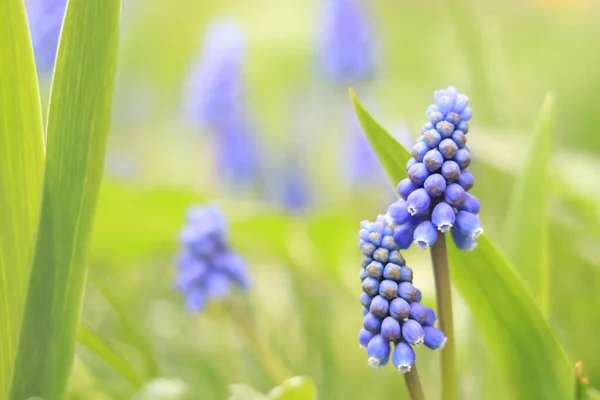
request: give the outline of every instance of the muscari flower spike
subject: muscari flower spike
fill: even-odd
[[[188,120],[193,124],[215,130],[223,129],[223,127],[237,124],[244,114],[243,99],[244,88],[243,86],[244,38],[241,30],[237,23],[231,20],[219,20],[209,25],[204,36],[203,51],[193,63],[191,67],[187,84],[185,88],[185,96],[184,103]]]
[[[26,7],[28,19],[37,67],[40,72],[48,72],[52,70],[55,62],[59,38],[67,3],[67,0],[26,0]]]
[[[421,292],[412,284],[413,272],[406,264],[394,239],[394,228],[385,215],[379,215],[375,222],[362,221],[359,233],[359,247],[363,254],[361,262],[362,267],[361,271],[362,291],[360,301],[363,307],[364,321],[358,336],[360,346],[367,349],[369,365],[377,368],[387,364],[391,355],[392,363],[401,373],[409,372],[415,361],[414,347],[424,344],[431,349],[441,349],[445,343],[446,338],[442,331],[436,327],[436,317],[433,310],[421,304]]]
[[[180,238],[183,248],[176,260],[178,271],[176,282],[177,288],[185,296],[187,308],[192,311],[198,311],[204,308],[209,299],[221,299],[228,296],[232,282],[243,289],[249,288],[249,278],[243,259],[229,249],[226,239],[226,223],[221,213],[215,206],[193,206],[187,212],[187,224],[181,231]]]
[[[319,47],[319,63],[323,74],[334,81],[346,84],[369,80],[375,72],[375,38],[368,20],[361,0],[325,0]]]
[[[434,104],[428,107],[426,114],[429,120],[422,129],[420,137],[412,149],[412,157],[407,163],[408,177],[398,183],[397,191],[401,198],[391,205],[387,214],[388,221],[396,227],[394,237],[401,249],[406,249],[413,243],[422,248],[429,248],[436,242],[439,232],[444,233],[449,231],[457,247],[465,251],[471,251],[476,245],[476,240],[483,232],[478,214],[480,210],[480,201],[468,192],[474,185],[474,177],[467,169],[470,163],[470,153],[466,143],[466,136],[469,130],[468,123],[472,116],[472,112],[468,105],[468,98],[451,86],[446,89],[434,92]]]

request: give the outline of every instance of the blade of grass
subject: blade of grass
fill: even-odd
[[[547,200],[550,188],[549,176],[549,168],[552,138],[552,126],[551,121],[554,99],[551,94],[547,94],[541,109],[531,142],[525,165],[521,168],[514,185],[508,210],[504,231],[504,243],[507,257],[511,260],[516,269],[530,289],[533,296],[545,315],[547,315],[549,290],[548,285],[548,231]]]
[[[486,237],[479,237],[477,249],[470,253],[459,252],[454,246],[449,246],[451,279],[468,305],[494,359],[498,362],[515,399],[524,399],[541,398],[549,400],[560,400],[571,397],[573,392],[572,369],[563,349],[531,296],[503,256]],[[408,176],[404,165],[412,155],[375,121],[351,91],[351,98],[362,126],[368,138],[393,184]]]
[[[120,354],[114,349],[112,345],[87,325],[83,324],[79,327],[78,337],[78,341],[105,362],[130,383],[134,388],[138,389],[144,384],[144,379],[125,357]]]
[[[110,106],[115,72],[120,6],[120,0],[69,0],[61,37],[51,96],[47,135],[47,158],[40,219],[33,262],[30,274],[15,363],[8,399],[20,400],[32,396],[39,396],[51,400],[64,398],[68,378],[70,373],[80,316],[86,272],[86,258],[103,167],[103,161],[110,116]]]
[[[30,263],[41,194],[41,183],[44,159],[42,115],[33,53],[23,0],[1,0],[0,6],[0,208],[0,399],[2,399],[11,373],[28,269]]]

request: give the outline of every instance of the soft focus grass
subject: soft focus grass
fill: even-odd
[[[358,222],[384,211],[384,199],[393,197],[392,187],[380,179],[368,188],[351,192],[336,180],[336,142],[344,139],[346,87],[324,101],[325,86],[314,81],[315,14],[318,2],[262,0],[250,4],[206,5],[190,0],[180,0],[177,7],[166,7],[160,0],[146,0],[124,4],[122,42],[106,178],[101,191],[91,249],[90,278],[107,283],[120,301],[108,301],[96,285],[89,285],[82,319],[147,378],[154,376],[179,377],[186,381],[200,398],[226,398],[228,383],[249,383],[264,393],[274,385],[235,327],[217,304],[200,315],[186,314],[172,284],[177,233],[187,205],[209,199],[222,206],[231,220],[233,246],[250,261],[256,288],[246,296],[253,309],[251,316],[274,351],[293,373],[311,376],[317,384],[321,398],[406,398],[403,380],[391,367],[376,371],[367,367],[365,353],[357,348],[356,335],[361,323],[356,236]],[[572,360],[581,360],[592,385],[600,386],[600,344],[596,339],[600,321],[595,316],[600,308],[600,258],[594,245],[600,238],[599,209],[593,177],[600,141],[595,132],[600,116],[595,110],[600,81],[597,69],[600,53],[588,50],[600,47],[600,28],[594,23],[600,10],[593,4],[564,8],[537,1],[473,2],[466,15],[478,35],[479,47],[460,35],[444,1],[423,2],[378,0],[371,3],[384,46],[381,78],[368,87],[357,87],[358,94],[387,128],[406,122],[416,137],[433,90],[451,84],[470,95],[475,114],[468,139],[475,158],[471,168],[477,179],[473,191],[482,201],[482,218],[488,238],[500,241],[515,173],[522,167],[540,105],[547,90],[555,92],[555,137],[548,194],[549,222],[549,319]],[[303,138],[317,146],[311,168],[320,202],[308,217],[292,218],[260,201],[255,195],[222,191],[211,165],[210,142],[182,122],[180,110],[181,88],[206,21],[227,14],[239,19],[248,35],[248,79],[250,103],[261,139],[278,144],[287,143],[296,121],[290,121],[292,97],[296,119],[320,121]],[[507,395],[465,305],[457,299],[457,340],[462,398],[505,399]],[[78,349],[82,359],[104,389],[118,398],[130,396],[136,389],[85,348]],[[413,250],[406,254],[426,303],[432,305],[435,299],[427,254]],[[432,398],[439,395],[436,352],[418,351],[420,373]],[[159,366],[157,372],[148,366],[149,353]]]

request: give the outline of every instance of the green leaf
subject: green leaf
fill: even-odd
[[[1,399],[10,377],[15,352],[18,329],[23,302],[27,273],[30,263],[41,194],[41,184],[44,160],[42,116],[33,54],[23,0],[1,0],[0,5],[0,220],[0,397]]]
[[[274,400],[317,400],[317,391],[314,384],[310,378],[302,376],[296,376],[286,380],[281,385],[272,389],[268,394],[268,398]]]
[[[133,387],[138,388],[142,386],[144,379],[131,364],[127,359],[116,351],[110,343],[85,324],[81,324],[78,334],[78,341],[110,366],[125,379],[130,382]]]
[[[72,363],[81,310],[86,272],[86,259],[95,208],[102,174],[104,153],[109,124],[111,102],[116,62],[120,0],[70,0],[66,12],[52,87],[47,134],[47,159],[44,180],[41,211],[33,262],[31,268],[14,369],[8,399],[20,400],[32,396],[39,396],[52,400],[63,399]]]
[[[490,351],[492,358],[497,361],[505,377],[505,381],[510,383],[514,399],[526,399],[541,398],[548,400],[569,398],[573,392],[573,388],[571,367],[561,346],[531,296],[505,259],[486,237],[479,237],[478,246],[473,252],[467,253],[459,251],[453,246],[449,246],[451,279],[469,307]],[[386,143],[386,148],[383,152],[380,146],[374,148],[392,181],[396,183],[407,176],[404,165],[411,156],[409,152],[380,127],[376,129],[377,124],[352,93],[352,100],[362,126],[372,143]]]
[[[548,308],[548,232],[547,200],[550,187],[549,172],[552,138],[552,123],[551,119],[554,102],[554,98],[551,94],[547,94],[541,109],[531,142],[525,165],[521,169],[516,179],[512,193],[504,231],[504,243],[507,257],[511,260],[516,270],[530,289],[534,298],[538,299],[540,308],[546,315]]]

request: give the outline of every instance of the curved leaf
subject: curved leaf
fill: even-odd
[[[1,0],[0,6],[0,211],[0,399],[4,392],[10,376],[13,361],[28,268],[30,263],[39,206],[44,157],[43,150],[43,130],[40,101],[32,47],[29,34],[23,0]]]
[[[561,400],[572,397],[573,387],[571,368],[563,350],[531,296],[505,259],[486,237],[479,237],[478,246],[472,253],[459,252],[454,246],[449,246],[451,274],[452,281],[468,305],[494,359],[499,363],[506,378],[506,382],[510,382],[513,398],[527,400],[537,398]],[[404,165],[412,155],[378,124],[362,106],[356,97],[351,93],[352,100],[362,126],[374,149],[394,184],[407,176]]]
[[[110,108],[116,62],[120,0],[69,0],[60,42],[52,89],[47,132],[47,155],[41,211],[33,262],[31,268],[9,398],[18,400],[33,396],[39,396],[53,400],[64,398],[68,378],[70,373],[80,316],[86,272],[86,259],[94,212],[102,174],[104,153],[109,124]]]
[[[551,94],[547,94],[541,109],[531,142],[525,165],[521,168],[513,189],[507,215],[504,232],[504,243],[507,256],[512,262],[528,287],[542,310],[546,315],[548,307],[548,234],[547,199],[550,188],[549,176],[549,168],[552,139],[552,128],[551,119],[554,102],[554,98]]]

